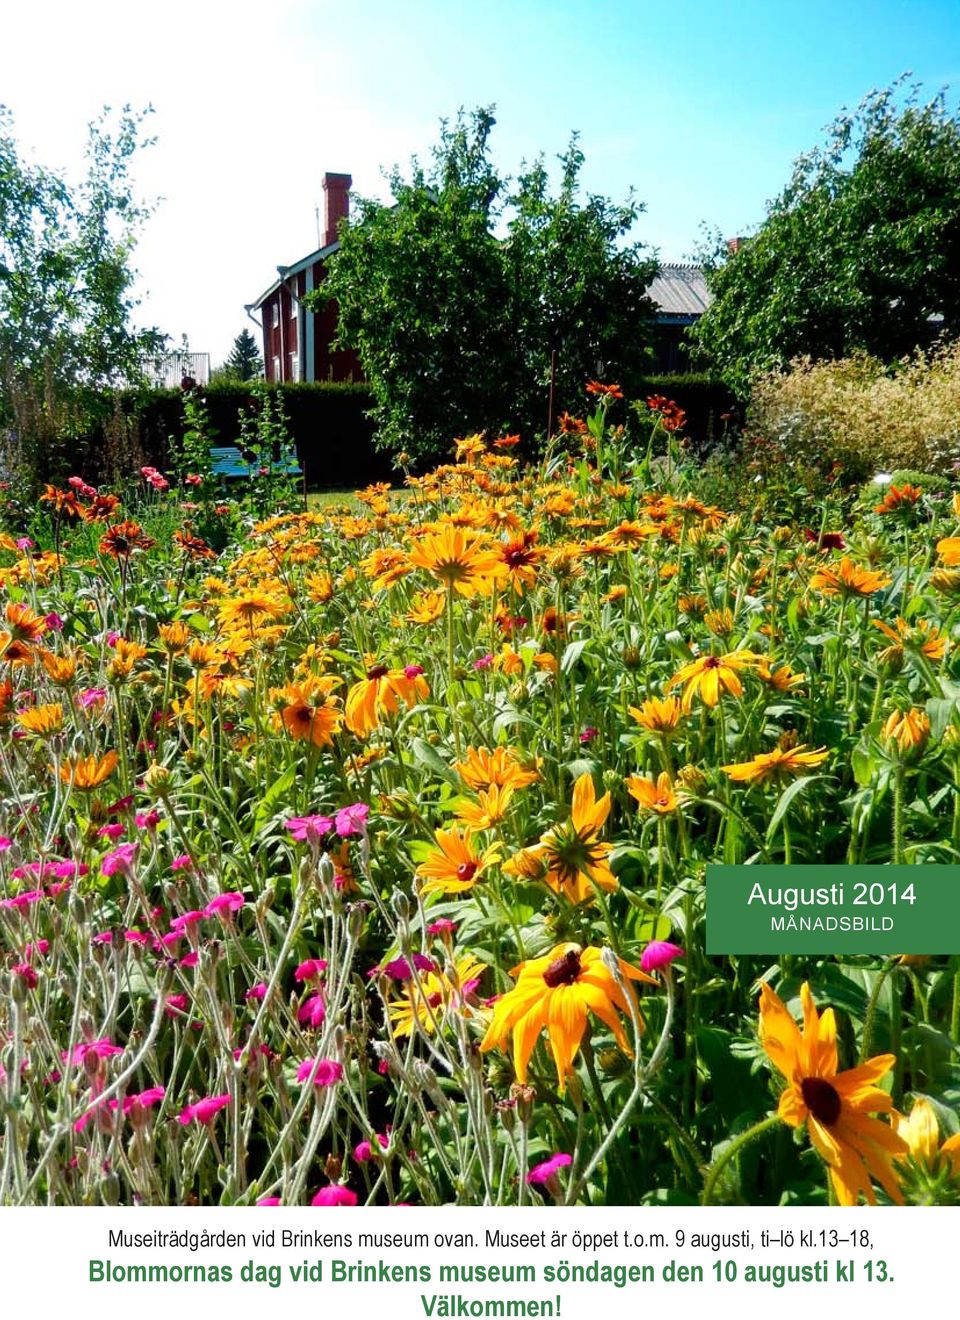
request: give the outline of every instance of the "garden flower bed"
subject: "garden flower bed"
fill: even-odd
[[[841,526],[827,505],[793,525],[712,506],[683,462],[630,461],[622,431],[606,425],[612,392],[596,387],[601,406],[587,424],[564,418],[569,448],[533,468],[519,462],[511,438],[460,440],[455,462],[408,481],[402,499],[380,486],[358,493],[363,510],[280,511],[256,518],[232,502],[217,506],[231,534],[218,554],[197,528],[197,488],[147,474],[147,498],[124,502],[77,479],[48,491],[33,524],[0,537],[0,948],[8,991],[0,1004],[0,1202],[202,1204],[826,1202],[951,1200],[957,1196],[960,981],[957,957],[706,956],[702,923],[706,862],[956,862],[960,856],[960,719],[955,650],[960,592],[960,504],[897,485]]]

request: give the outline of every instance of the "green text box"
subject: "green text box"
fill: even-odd
[[[706,950],[708,954],[783,953],[949,954],[960,952],[960,866],[942,865],[801,865],[707,865]]]

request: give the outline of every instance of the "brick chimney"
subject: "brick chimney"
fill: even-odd
[[[352,185],[352,178],[349,174],[333,173],[324,173],[322,186],[324,193],[324,222],[323,243],[325,247],[337,242],[339,222],[349,216],[349,190]]]
[[[734,256],[740,251],[747,240],[742,236],[737,236],[726,239],[726,244],[729,256]]]

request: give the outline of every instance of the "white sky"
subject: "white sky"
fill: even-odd
[[[552,161],[576,128],[582,130],[586,186],[620,201],[632,184],[648,207],[634,234],[672,261],[690,255],[703,219],[739,234],[762,219],[765,200],[783,187],[794,155],[818,142],[821,126],[872,86],[884,86],[906,67],[938,84],[957,55],[957,33],[940,15],[958,0],[924,0],[924,19],[913,5],[887,4],[887,22],[870,23],[867,0],[710,0],[349,0],[195,0],[185,5],[121,0],[6,0],[0,7],[0,101],[13,110],[16,138],[42,163],[79,175],[86,125],[106,104],[156,107],[149,126],[159,143],[138,157],[133,171],[140,196],[160,199],[135,255],[144,300],[138,318],[221,362],[246,321],[244,310],[275,278],[277,264],[292,264],[317,246],[316,213],[324,170],[350,173],[360,194],[383,196],[382,168],[429,152],[441,117],[495,102],[494,160],[507,174],[541,151]]]

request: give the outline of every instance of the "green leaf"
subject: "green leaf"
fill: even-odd
[[[416,736],[411,741],[410,747],[415,760],[419,764],[450,783],[455,784],[459,782],[456,773],[439,755],[433,746],[424,739]]]
[[[766,837],[767,844],[771,842],[785,817],[793,801],[799,796],[814,782],[825,777],[821,775],[810,775],[799,778],[787,787],[781,795],[767,828]]]

